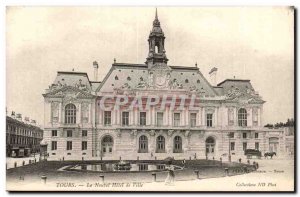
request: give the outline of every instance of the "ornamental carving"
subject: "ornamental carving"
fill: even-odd
[[[84,123],[88,123],[89,117],[89,104],[87,103],[82,103],[81,107],[82,117],[82,122]]]
[[[170,88],[173,89],[183,89],[183,85],[178,83],[177,79],[174,79],[174,80],[170,82]]]
[[[128,83],[124,83],[120,88],[114,88],[114,90],[116,94],[127,95],[135,95],[135,92],[132,88]]]
[[[136,137],[137,135],[137,130],[132,130],[130,134],[132,138],[133,137]]]
[[[121,131],[122,130],[118,129],[116,130],[115,130],[117,134],[116,133],[117,137],[121,137]]]
[[[238,89],[240,88],[235,87],[231,87],[233,88],[229,90],[228,91],[226,95],[227,98],[233,98],[240,97],[243,93]]]
[[[255,103],[259,103],[264,102],[257,92],[256,93],[253,89],[247,88],[244,92],[240,90],[240,89],[236,87],[232,87],[230,90],[229,89],[225,95],[227,101],[228,100],[238,102],[242,104]]]
[[[58,122],[59,116],[59,103],[57,102],[52,102],[51,105],[52,120],[52,122]]]
[[[253,117],[253,122],[254,126],[257,126],[258,122],[258,108],[255,107],[255,109],[254,107],[252,111],[253,115],[252,113]]]
[[[149,132],[151,136],[155,136],[155,130],[150,130],[150,132]]]
[[[82,84],[82,79],[79,79],[78,83],[75,84],[75,87],[81,90],[85,91],[89,91],[86,84]]]
[[[148,86],[148,85],[145,80],[141,77],[140,77],[138,85],[135,87],[139,89],[147,88]]]
[[[228,121],[229,125],[233,125],[234,123],[234,109],[233,108],[229,108],[228,111]]]
[[[168,136],[172,136],[174,130],[168,130]]]
[[[186,130],[184,134],[185,137],[189,137],[190,131],[191,130]]]

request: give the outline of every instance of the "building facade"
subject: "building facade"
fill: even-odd
[[[29,117],[25,117],[24,121],[22,121],[22,115],[20,114],[16,114],[16,116],[14,111],[11,116],[6,116],[6,156],[11,157],[17,157],[30,156],[31,153],[39,153],[40,151],[40,143],[43,138],[43,130],[37,126],[36,125],[36,121],[34,120],[29,121]]]
[[[265,102],[252,86],[250,80],[227,79],[216,85],[217,68],[213,68],[210,73],[210,82],[202,75],[196,63],[195,67],[173,66],[168,64],[168,60],[165,48],[165,37],[156,13],[152,29],[148,39],[149,51],[145,64],[113,63],[110,70],[101,83],[97,79],[98,64],[94,61],[95,81],[90,80],[86,73],[78,72],[58,72],[56,78],[43,95],[45,119],[44,138],[48,145],[49,156],[53,158],[78,159],[82,157],[97,159],[137,159],[162,159],[170,156],[176,158],[216,158],[232,156],[243,156],[246,149],[257,149],[263,153],[272,151],[280,155],[284,153],[284,132],[280,129],[268,129],[263,127],[263,106]]]

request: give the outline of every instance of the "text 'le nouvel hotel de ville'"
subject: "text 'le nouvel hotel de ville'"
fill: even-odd
[[[97,80],[98,64],[93,62],[95,81],[90,81],[87,74],[82,72],[58,72],[55,80],[43,96],[45,118],[43,142],[47,144],[47,150],[50,158],[79,159],[84,158],[97,159],[101,158],[106,159],[155,159],[162,159],[170,156],[175,158],[218,158],[226,155],[243,156],[246,149],[256,149],[262,152],[275,152],[279,155],[284,152],[284,130],[264,128],[262,123],[264,101],[254,90],[249,80],[227,79],[218,84],[214,84],[217,68],[210,70],[211,82],[207,81],[197,66],[193,67],[173,66],[169,65],[164,46],[165,37],[156,13],[155,19],[148,39],[149,51],[145,64],[114,63],[102,82]],[[116,108],[117,103],[121,104]]]

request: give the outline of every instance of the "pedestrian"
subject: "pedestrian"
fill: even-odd
[[[184,158],[182,162],[184,168],[185,168],[186,160]]]
[[[174,166],[172,165],[168,165],[167,167],[168,173],[167,177],[165,181],[165,185],[174,185],[175,175],[174,170]]]

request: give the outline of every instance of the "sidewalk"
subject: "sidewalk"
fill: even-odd
[[[6,169],[14,168],[15,166],[15,162],[17,165],[17,167],[19,167],[23,165],[23,162],[25,162],[24,165],[28,165],[29,164],[29,160],[32,160],[32,164],[36,158],[36,162],[39,162],[40,155],[38,154],[37,154],[34,156],[32,155],[29,157],[18,158],[6,157]]]

